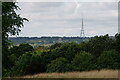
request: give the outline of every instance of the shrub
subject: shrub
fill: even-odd
[[[104,51],[100,56],[98,59],[97,63],[99,68],[101,69],[105,68],[103,69],[117,69],[118,67],[118,57],[119,59],[117,51],[113,50],[108,50],[110,51]]]
[[[97,58],[102,54],[104,50],[109,50],[113,49],[114,40],[110,38],[108,34],[107,34],[103,36],[95,36],[95,37],[90,39],[88,42],[84,42],[80,44],[80,48],[84,51],[91,53],[94,57]],[[95,60],[96,60],[96,59],[95,59]]]
[[[65,58],[59,57],[61,58],[58,58],[50,62],[52,63],[48,64],[47,68],[47,72],[64,72],[69,71],[70,68],[68,67],[70,67],[67,60]]]
[[[42,62],[41,57],[41,53],[37,52],[33,52],[35,53],[26,53],[19,57],[18,61],[16,63],[14,70],[19,70],[20,73],[22,70],[22,75],[27,74],[33,74],[43,72],[45,72],[44,65]]]
[[[42,54],[42,58],[45,59],[43,61],[47,64],[49,64],[51,61],[61,57],[65,58],[70,64],[73,59],[76,53],[77,54],[79,51],[80,53],[79,45],[75,43],[71,42],[72,43],[65,43],[61,45],[61,46],[54,49],[49,50],[51,51],[45,52]]]
[[[18,57],[27,52],[32,52],[34,49],[31,45],[27,44],[21,44],[18,46],[14,46],[10,49],[10,53],[13,54],[14,54]]]
[[[93,56],[91,54],[84,51],[79,52],[81,53],[76,54],[72,62],[72,64],[74,68],[75,71],[81,71],[90,70],[95,66],[91,64],[93,63],[92,62]]]

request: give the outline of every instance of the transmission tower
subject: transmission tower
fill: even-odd
[[[85,36],[84,29],[84,25],[83,16],[82,17],[82,24],[80,36],[82,38],[86,37]]]

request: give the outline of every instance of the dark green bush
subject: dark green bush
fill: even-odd
[[[110,50],[108,51],[104,51],[100,56],[98,59],[97,63],[99,68],[102,69],[118,69],[118,60],[119,56],[118,58],[118,52],[114,50]]]
[[[67,60],[70,64],[73,59],[76,53],[77,54],[79,51],[80,53],[79,45],[76,43],[70,42],[72,43],[65,43],[61,45],[61,46],[54,49],[49,50],[51,51],[45,52],[42,54],[42,58],[45,59],[43,61],[47,64],[49,64],[51,61],[56,59],[57,58],[62,57],[66,59],[67,59]]]
[[[67,60],[64,58],[61,57],[56,59],[52,61],[51,62],[51,63],[47,65],[47,72],[65,72],[69,71],[70,68],[68,67],[70,67]]]
[[[95,58],[96,58],[100,56],[102,52],[106,50],[110,50],[113,49],[114,45],[113,47],[114,43],[115,39],[114,41],[112,38],[111,39],[107,33],[107,35],[101,36],[96,36],[88,41],[89,42],[84,42],[80,44],[80,46],[81,50],[91,53],[94,57]],[[95,60],[96,60],[97,59],[95,59]]]
[[[33,74],[43,72],[45,72],[44,65],[41,59],[41,52],[34,52],[32,53],[26,53],[19,57],[18,61],[16,63],[14,70],[19,70],[21,73],[21,70],[23,75],[26,74]]]
[[[93,56],[91,54],[84,51],[79,52],[81,53],[76,54],[72,62],[73,67],[75,71],[83,71],[90,70],[94,67],[94,63],[93,65],[92,62]]]
[[[14,54],[18,57],[27,52],[32,52],[34,49],[31,45],[27,44],[21,44],[18,46],[14,46],[11,48],[10,49],[10,53],[13,54]]]

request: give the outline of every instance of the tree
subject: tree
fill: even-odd
[[[70,62],[71,62],[75,55],[76,54],[81,51],[80,50],[80,49],[78,44],[73,42],[68,42],[70,43],[65,43],[58,48],[57,47],[54,51],[53,49],[54,54],[56,54],[60,57],[64,57],[65,58]]]
[[[8,55],[7,55],[9,62],[9,68],[13,67],[14,65],[15,67],[15,64],[19,57],[23,55],[22,54],[26,53],[27,52],[32,52],[34,49],[31,45],[27,44],[21,44],[18,46],[14,46],[9,49],[10,54]]]
[[[18,57],[27,52],[32,52],[34,49],[32,46],[27,43],[23,44],[18,45],[20,46],[14,46],[11,48],[10,49],[10,54],[14,54]]]
[[[30,53],[25,53],[21,56],[19,58],[17,62],[16,60],[16,63],[13,69],[13,71],[19,71],[17,72],[21,74],[18,74],[19,75],[32,74],[43,72],[45,72],[45,69],[43,61],[42,63],[41,52],[32,52]],[[15,74],[13,75],[17,75],[17,74]]]
[[[47,64],[49,64],[51,61],[56,59],[62,57],[66,59],[67,59],[67,60],[70,64],[73,59],[76,53],[77,54],[79,51],[80,53],[79,45],[75,43],[71,42],[72,43],[65,43],[61,45],[61,46],[54,49],[49,50],[51,51],[45,52],[42,54],[43,61]]]
[[[96,56],[96,58],[100,56],[101,53],[105,50],[109,50],[113,49],[113,45],[115,41],[114,40],[110,38],[108,34],[107,34],[103,36],[96,36],[88,41],[89,42],[84,42],[80,44],[80,48],[84,51],[91,53],[95,58]]]
[[[93,56],[91,54],[84,51],[79,52],[81,53],[76,54],[72,62],[73,67],[75,71],[83,71],[90,70],[94,67],[94,63],[93,65],[92,62]]]
[[[2,5],[2,26],[3,24],[2,29],[3,38],[6,37],[7,38],[9,33],[12,35],[16,35],[17,34],[18,35],[21,30],[21,27],[24,26],[24,24],[23,26],[24,21],[29,21],[25,18],[23,18],[18,14],[17,14],[15,10],[21,9],[15,4],[17,3],[14,2],[3,2]]]
[[[15,11],[20,9],[16,4],[16,2],[3,2],[2,5],[2,54],[3,52],[2,57],[2,59],[3,63],[2,61],[3,70],[6,69],[4,68],[9,69],[9,64],[10,66],[9,61],[9,57],[8,59],[9,53],[9,52],[8,48],[10,44],[8,38],[9,34],[14,35],[18,35],[21,30],[21,27],[24,26],[24,21],[29,21],[25,18],[22,18],[19,14],[15,13],[17,12]],[[4,75],[4,71],[3,71],[3,75]]]
[[[63,44],[61,43],[56,43],[52,45],[51,44],[50,49],[60,48],[59,47]]]
[[[52,61],[51,62],[51,63],[47,65],[47,72],[65,72],[69,71],[70,67],[67,60],[64,58],[61,57],[56,59]]]
[[[118,58],[118,52],[114,50],[110,50],[108,51],[104,51],[100,56],[97,61],[98,67],[98,68],[103,69],[118,69],[118,60],[119,56]]]

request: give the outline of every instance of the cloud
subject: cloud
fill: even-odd
[[[75,2],[21,2],[17,4],[21,9],[22,10],[16,12],[22,15],[22,17],[28,18],[30,22],[25,22],[25,26],[26,27],[22,28],[22,34],[19,36],[49,36],[56,36],[54,35],[63,36],[78,36],[80,35],[81,21],[82,17],[82,13],[83,13],[84,21],[85,35],[88,36],[94,36],[98,34],[99,35],[109,33],[107,34],[114,35],[117,31],[117,23],[118,11],[117,6],[118,6],[116,2],[85,2],[81,3],[81,2],[78,3],[79,5],[78,9],[76,9],[76,5],[77,6]],[[75,11],[76,10],[78,11]]]

